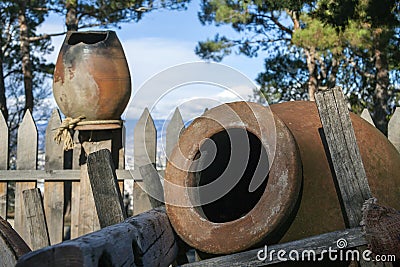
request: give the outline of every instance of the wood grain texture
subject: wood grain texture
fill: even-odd
[[[60,181],[46,181],[44,185],[44,206],[49,235],[51,244],[59,243],[63,241],[64,225],[64,182]],[[58,144],[54,141],[54,129],[57,129],[61,124],[61,120],[60,115],[57,109],[54,109],[50,118],[46,129],[45,152],[45,171],[50,172],[53,170],[62,170],[64,167],[64,152],[62,143]]]
[[[364,201],[372,197],[365,171],[347,106],[342,91],[337,87],[331,90],[321,91],[315,94],[316,101],[323,129],[324,136],[327,143],[335,174],[335,181],[338,186],[338,192],[341,203],[346,226],[349,227],[355,227],[359,226],[362,219],[362,208]],[[371,262],[366,262],[360,259],[360,266],[374,266],[375,264]],[[364,247],[357,247],[360,253],[367,248]],[[377,266],[383,266],[381,263]]]
[[[0,170],[7,170],[8,168],[8,159],[9,133],[7,124],[4,118],[2,113],[0,111]],[[7,182],[0,182],[0,216],[6,219],[7,211]]]
[[[276,252],[283,249],[286,253],[286,257],[288,257],[288,253],[292,250],[297,250],[300,254],[304,251],[314,250],[316,255],[320,255],[323,250],[328,251],[330,248],[337,249],[337,240],[344,238],[347,242],[347,248],[353,248],[367,244],[360,227],[348,229],[324,234],[303,239],[282,244],[271,245],[267,247],[267,251],[271,252],[273,250]],[[259,260],[257,256],[259,252],[262,259],[265,247],[260,248],[225,256],[223,256],[197,262],[181,265],[187,267],[195,267],[217,266],[221,267],[242,266],[265,266],[282,262],[278,259],[278,253],[272,253],[272,258],[270,258],[268,253],[267,258],[263,261]]]
[[[15,231],[7,221],[0,217],[0,267],[4,267],[15,266],[19,258],[23,255],[31,251],[30,249],[24,241]]]
[[[163,186],[162,186],[159,174],[155,168],[153,164],[146,164],[148,165],[140,166],[139,168],[143,181],[145,191],[148,196],[150,203],[152,208],[156,208],[160,206],[164,205],[164,193]]]
[[[316,95],[316,101],[321,120],[323,127],[323,131],[329,148],[329,152],[331,157],[339,189],[342,202],[345,212],[346,225],[349,227],[354,227],[358,226],[362,218],[361,208],[365,200],[372,197],[359,150],[357,144],[356,139],[345,100],[340,88],[336,88],[331,90],[318,92]]]
[[[59,244],[26,254],[18,261],[17,266],[92,266],[169,266],[176,257],[178,249],[175,236],[164,209],[156,209],[128,219],[121,223],[104,228],[96,232]]]
[[[98,151],[102,149],[107,149],[111,151],[112,145],[112,133],[109,131],[80,131],[80,135],[79,137],[84,153],[86,159],[79,161],[81,162],[80,191],[79,216],[79,224],[78,235],[80,236],[100,229],[100,225],[94,200],[91,186],[88,174],[87,165],[87,156],[91,153]]]
[[[24,116],[23,120],[18,130],[17,145],[17,170],[36,170],[37,166],[37,152],[38,138],[37,129],[29,109]],[[25,210],[22,192],[25,190],[31,189],[36,187],[36,181],[29,182],[16,182],[15,193],[15,205],[14,228],[30,247],[31,242],[26,223],[24,219],[25,215]]]
[[[42,198],[40,190],[41,189],[35,188],[33,189],[23,190],[23,197],[25,209],[25,218],[28,230],[30,235],[31,245],[32,250],[36,250],[50,245],[50,241],[47,226],[44,210]]]
[[[126,215],[122,198],[115,172],[115,170],[111,153],[107,148],[88,154],[88,173],[98,217],[101,228],[119,223],[125,219],[126,219]]]

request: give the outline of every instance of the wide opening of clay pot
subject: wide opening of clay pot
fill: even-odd
[[[79,43],[92,44],[94,44],[103,41],[107,38],[107,32],[102,33],[102,32],[95,33],[85,32],[80,32],[82,33],[76,32],[78,33],[72,33],[69,38],[68,40],[68,44],[71,45],[75,45]]]
[[[261,198],[266,188],[268,180],[269,163],[267,153],[263,145],[256,135],[242,128],[231,128],[217,133],[212,136],[201,145],[200,149],[195,158],[200,161],[194,174],[194,185],[200,187],[195,197],[199,203],[207,203],[196,208],[200,215],[212,222],[221,223],[232,221],[240,218],[244,216],[252,210]],[[226,192],[226,188],[231,188],[231,190],[220,198],[210,203],[207,200],[211,194],[210,190],[215,191],[216,187]],[[210,186],[209,190],[201,190],[202,186],[209,184],[219,179],[224,182]],[[260,185],[252,190],[250,185]],[[197,168],[200,166],[204,166],[204,168]],[[233,181],[237,181],[236,185]]]

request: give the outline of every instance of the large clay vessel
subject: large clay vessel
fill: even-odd
[[[123,49],[114,31],[105,31],[73,32],[68,32],[60,51],[58,57],[54,73],[53,88],[54,97],[61,111],[68,117],[76,118],[82,116],[87,120],[106,120],[119,119],[129,101],[131,90],[131,80],[128,66]]]
[[[257,104],[246,104],[252,107],[253,115],[243,102],[228,104],[245,122],[241,124],[227,117],[228,128],[233,129],[243,127],[262,141],[262,130],[268,133],[272,127],[276,127],[276,150],[271,169],[266,183],[258,196],[245,190],[233,192],[227,202],[221,204],[217,202],[197,207],[180,207],[168,204],[177,200],[190,202],[186,188],[210,181],[215,177],[214,173],[222,173],[226,165],[220,158],[210,171],[200,172],[177,168],[173,162],[181,161],[182,155],[188,159],[186,164],[196,160],[196,154],[203,154],[202,147],[203,140],[212,139],[218,148],[223,148],[219,158],[229,157],[223,144],[225,139],[218,137],[225,130],[215,121],[202,117],[195,120],[183,133],[167,164],[165,181],[180,185],[181,189],[172,189],[165,183],[166,209],[173,227],[183,240],[201,251],[213,254],[227,254],[257,246],[262,242],[275,243],[296,240],[346,228],[336,190],[318,111],[315,102],[300,101],[270,105],[275,118],[275,126],[253,111],[261,109]],[[351,118],[364,166],[372,193],[380,204],[400,210],[400,155],[386,137],[370,124],[355,114],[351,114]],[[203,115],[209,116],[213,114],[224,114],[224,110],[217,106]],[[238,210],[242,212],[237,216],[233,216]],[[255,125],[256,120],[263,125]]]

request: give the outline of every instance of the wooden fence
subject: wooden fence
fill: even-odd
[[[53,141],[54,130],[60,126],[61,122],[59,112],[54,110],[46,128],[45,144],[45,170],[37,170],[38,152],[38,134],[36,126],[31,114],[27,112],[18,130],[16,170],[8,170],[9,163],[8,154],[8,127],[0,113],[0,216],[13,222],[16,230],[31,247],[31,242],[26,229],[26,219],[22,191],[37,187],[39,181],[44,181],[43,198],[45,213],[51,244],[56,244],[61,242],[65,239],[64,226],[70,226],[70,237],[74,238],[86,233],[100,229],[99,223],[95,213],[94,203],[90,201],[91,195],[90,184],[87,177],[86,154],[105,147],[112,151],[116,173],[120,183],[121,192],[129,188],[128,192],[133,198],[133,213],[137,214],[152,208],[147,193],[141,190],[143,183],[140,173],[135,167],[133,171],[125,169],[125,139],[125,129],[109,130],[106,135],[97,139],[92,136],[86,136],[76,131],[73,138],[76,145],[73,151],[63,152],[62,144],[58,145]],[[147,164],[149,159],[153,164],[157,164],[157,132],[152,117],[146,108],[134,128],[134,166],[141,166]],[[184,126],[180,112],[177,108],[166,129],[166,153],[169,154],[176,143]],[[397,109],[389,124],[389,139],[400,152],[400,109]],[[68,187],[68,182],[71,182],[70,213],[65,214],[66,203],[64,189]],[[10,183],[15,183],[15,199],[9,193]],[[372,123],[368,111],[363,111],[362,117]],[[15,201],[14,210],[10,209],[10,204]]]

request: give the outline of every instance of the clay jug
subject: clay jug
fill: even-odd
[[[66,37],[59,53],[54,73],[53,88],[54,97],[59,107],[65,116],[75,118],[80,116],[84,116],[86,120],[106,120],[119,119],[129,101],[131,90],[131,82],[129,69],[122,46],[114,31],[98,31],[78,32],[72,31],[67,33]]]

